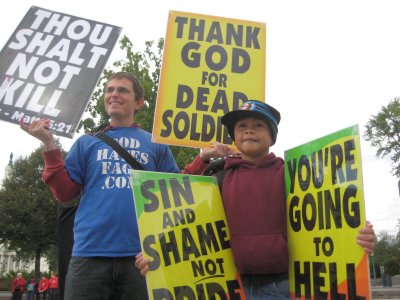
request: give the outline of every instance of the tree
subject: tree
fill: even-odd
[[[41,155],[44,150],[43,146],[37,149],[25,158],[20,158],[10,165],[8,174],[3,181],[3,186],[0,192],[0,243],[10,250],[15,251],[19,257],[26,259],[35,259],[35,279],[40,278],[40,258],[51,251],[51,247],[57,244],[57,211],[58,205],[51,193],[49,189],[42,180],[42,173],[44,165],[43,155]]]
[[[376,156],[381,157],[390,156],[392,163],[392,174],[400,178],[400,98],[394,98],[387,106],[383,107],[380,112],[369,120],[365,127],[366,130],[363,136],[366,140],[370,142],[372,146],[377,148]]]
[[[152,132],[155,108],[162,61],[162,55],[164,44],[164,39],[160,38],[157,43],[153,41],[147,41],[143,52],[135,52],[132,50],[133,46],[132,42],[125,35],[120,41],[120,48],[125,51],[126,57],[113,63],[113,68],[105,69],[102,74],[87,107],[86,111],[90,116],[82,120],[78,128],[87,131],[93,132],[102,124],[108,122],[108,117],[104,108],[104,87],[109,78],[116,70],[130,72],[139,78],[143,85],[145,92],[145,99],[148,104],[148,108],[142,108],[135,116],[135,122],[140,123],[142,128],[148,132]],[[193,160],[198,153],[198,149],[170,146],[179,167],[182,169],[184,165]]]
[[[396,238],[397,237],[391,235],[386,232],[382,232],[377,235],[377,240],[376,245],[374,249],[374,256],[375,262],[377,266],[383,266],[385,273],[391,276],[398,274],[400,274],[400,239]]]

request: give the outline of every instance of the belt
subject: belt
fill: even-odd
[[[249,277],[251,281],[256,282],[268,283],[286,280],[288,279],[288,273],[286,272],[282,273],[278,273],[262,274],[246,275],[242,275],[242,277]]]

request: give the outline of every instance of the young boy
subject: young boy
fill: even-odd
[[[244,288],[247,299],[289,299],[287,227],[286,222],[284,163],[283,159],[270,152],[270,147],[276,143],[280,113],[270,105],[259,101],[251,100],[246,102],[237,110],[229,112],[222,117],[222,122],[227,128],[229,135],[235,142],[236,146],[240,152],[240,156],[227,156],[224,168],[226,170],[221,192],[230,234],[230,242],[236,264],[241,275]],[[213,148],[202,152],[184,171],[188,172],[197,169],[204,169],[209,158],[226,154],[226,148],[220,144],[215,144]],[[375,236],[371,225],[367,224],[360,232],[357,241],[370,254],[374,246]],[[135,262],[144,275],[147,271],[147,260],[140,255]]]

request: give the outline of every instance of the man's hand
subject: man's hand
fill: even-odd
[[[38,139],[44,144],[46,152],[51,150],[56,149],[56,147],[53,135],[49,130],[50,126],[50,120],[48,119],[43,119],[35,120],[29,125],[24,123],[23,118],[21,118],[19,124],[20,124],[20,128],[32,136]]]
[[[135,266],[139,269],[142,276],[146,276],[146,275],[149,270],[148,264],[150,263],[150,260],[143,257],[143,255],[141,251],[135,258],[136,258],[135,262]]]

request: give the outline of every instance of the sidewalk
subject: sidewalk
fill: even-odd
[[[372,286],[371,288],[372,296],[372,300],[383,300],[385,299],[400,300],[400,285],[395,285],[391,287],[376,286]],[[10,300],[11,296],[11,292],[5,291],[0,291],[0,300]],[[25,294],[22,299],[25,300]]]
[[[400,300],[400,285],[393,285],[392,287],[374,286],[371,287],[372,297],[372,299],[376,300],[387,299]]]

